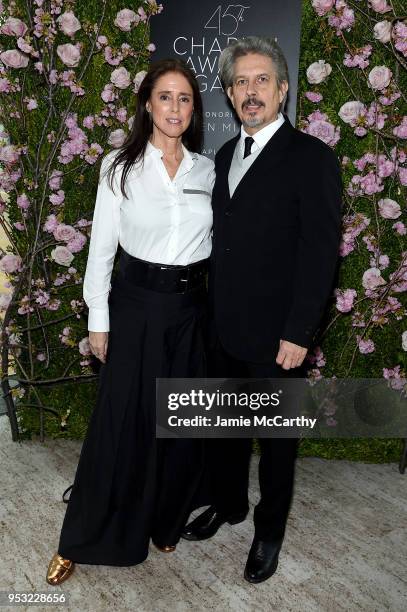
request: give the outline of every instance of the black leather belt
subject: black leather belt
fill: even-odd
[[[144,288],[156,291],[170,293],[185,293],[198,288],[204,285],[206,273],[208,268],[208,259],[202,260],[187,266],[169,265],[149,262],[134,257],[122,250],[120,258],[120,270],[126,280]]]

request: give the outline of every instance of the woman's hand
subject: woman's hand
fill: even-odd
[[[108,340],[109,332],[101,332],[89,331],[89,344],[92,352],[98,359],[104,363],[106,362],[106,356],[108,344]]]

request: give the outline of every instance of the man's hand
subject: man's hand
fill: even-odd
[[[285,340],[280,340],[280,346],[278,354],[276,359],[276,363],[280,365],[285,369],[288,370],[291,368],[299,367],[303,362],[306,355],[308,351],[308,349],[295,344]]]
[[[89,344],[92,352],[98,359],[104,363],[106,362],[106,358],[108,343],[108,338],[109,332],[99,332],[89,331]]]

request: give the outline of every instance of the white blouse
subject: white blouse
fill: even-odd
[[[90,239],[89,252],[83,286],[83,297],[89,309],[88,331],[109,331],[108,297],[111,286],[111,276],[118,243],[129,254],[143,260],[170,265],[186,265],[209,257],[211,250],[212,210],[211,197],[215,176],[213,161],[197,153],[191,153],[182,144],[184,156],[173,180],[171,180],[162,160],[163,152],[148,142],[143,166],[139,163],[130,170],[125,185],[128,200],[121,194],[120,185],[122,166],[118,165],[114,178],[114,194],[110,188],[105,173],[117,151],[111,151],[102,160]]]

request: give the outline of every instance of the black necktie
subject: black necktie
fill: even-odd
[[[245,158],[249,155],[251,154],[251,147],[255,139],[249,136],[245,138],[244,157]]]

